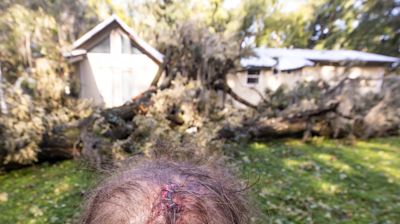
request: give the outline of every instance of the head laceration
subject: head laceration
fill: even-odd
[[[248,223],[247,205],[240,187],[235,178],[223,169],[212,166],[196,166],[185,163],[178,163],[162,160],[150,162],[145,162],[120,172],[107,179],[93,190],[88,202],[81,224],[141,224],[145,223],[150,224],[184,224],[188,223],[195,224],[205,223],[214,224]]]
[[[163,208],[162,209],[166,210],[169,215],[170,219],[172,219],[174,223],[175,222],[177,213],[178,213],[182,210],[182,206],[178,203],[176,198],[174,198],[175,194],[179,191],[179,187],[183,187],[172,183],[170,183],[165,185],[161,188],[161,200]]]

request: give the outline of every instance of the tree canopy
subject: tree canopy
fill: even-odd
[[[293,47],[302,48],[335,49],[344,48],[384,54],[395,56],[400,56],[400,1],[396,0],[352,0],[348,1],[332,0],[308,0],[295,11],[288,13],[282,12],[278,5],[272,8],[272,13],[268,14],[264,19],[264,28],[257,38],[257,45],[267,45],[271,47]]]

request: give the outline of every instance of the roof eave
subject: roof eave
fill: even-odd
[[[73,49],[77,49],[79,48],[85,43],[91,39],[98,33],[102,30],[106,28],[113,23],[117,19],[116,16],[113,15],[94,27],[73,43]]]

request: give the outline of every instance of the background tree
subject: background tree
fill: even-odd
[[[396,56],[400,56],[400,24],[400,2],[396,0],[384,0],[378,1],[374,0],[360,1],[361,0],[345,1],[329,0],[315,8],[316,14],[313,25],[309,27],[313,33],[309,40],[309,47],[324,48],[344,48],[379,53]]]
[[[399,57],[400,35],[400,2],[396,0],[384,0],[380,1],[376,0],[352,0],[348,1],[332,0],[307,0],[294,11],[288,12],[282,6],[282,1],[278,1],[270,5],[268,10],[261,25],[262,29],[256,35],[256,46],[281,47],[309,48],[322,49],[351,49],[378,53],[395,56]]]
[[[314,9],[313,5],[316,3],[311,2],[301,5],[296,11],[286,12],[280,1],[277,1],[269,6],[267,14],[264,17],[262,23],[262,29],[257,34],[256,42],[257,46],[280,47],[286,47],[307,48],[308,40],[311,34],[309,30],[313,16]]]
[[[85,2],[81,1],[66,2],[62,1],[43,1],[39,0],[27,1],[2,1],[0,11],[0,60],[3,77],[1,87],[4,91],[4,98],[9,110],[0,115],[0,165],[9,164],[28,164],[38,160],[38,156],[45,152],[54,131],[59,131],[61,127],[67,125],[68,123],[89,115],[90,109],[87,104],[79,101],[69,96],[69,68],[61,53],[75,39],[90,27],[97,23],[98,19],[95,10]],[[53,150],[58,151],[63,142],[59,138],[51,143],[57,148]],[[72,148],[72,143],[68,142],[67,147]]]

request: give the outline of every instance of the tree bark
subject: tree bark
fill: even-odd
[[[152,87],[146,91],[133,99],[132,100],[131,102],[118,107],[111,108],[103,110],[101,114],[104,116],[111,114],[120,118],[121,118],[126,121],[130,120],[137,114],[142,112],[144,113],[147,109],[150,103],[151,97],[156,91],[157,93],[157,88],[153,87]]]
[[[154,78],[151,84],[152,87],[157,87],[158,85],[159,80],[160,80],[163,73],[166,68],[167,65],[165,61],[160,65],[160,66],[155,77]]]
[[[307,129],[307,121],[301,120],[295,122],[291,122],[284,120],[280,118],[270,119],[261,120],[249,127],[249,134],[251,138],[258,139],[278,138],[285,137],[301,137]]]

